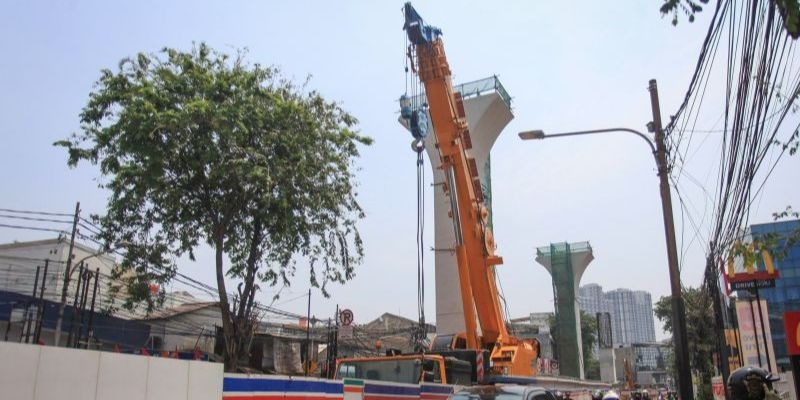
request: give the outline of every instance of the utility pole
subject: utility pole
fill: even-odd
[[[706,267],[706,274],[709,287],[713,293],[712,304],[715,322],[717,341],[717,349],[719,356],[719,369],[723,382],[727,382],[730,375],[730,367],[729,363],[730,355],[730,351],[727,340],[726,329],[726,319],[723,314],[723,298],[724,294],[720,290],[716,276],[710,271],[716,271],[715,264],[715,258],[713,254],[707,256]],[[723,390],[726,399],[731,399],[731,394],[726,385],[724,383]]]
[[[306,348],[305,355],[305,365],[306,363],[305,372],[305,376],[308,376],[309,370],[311,365],[310,360],[310,337],[311,321],[310,316],[311,304],[311,290],[309,287],[308,296],[308,306],[307,310],[306,331],[306,341],[305,350]]]
[[[72,338],[74,330],[76,316],[82,293],[83,273],[84,268],[83,266],[83,262],[78,263],[78,278],[76,282],[75,297],[73,303],[73,309],[71,315],[68,334],[67,337],[66,347],[71,347],[72,343]]]
[[[753,290],[755,291],[756,301],[757,306],[763,342],[764,342],[764,350],[766,358],[766,370],[770,372],[777,373],[777,371],[772,371],[770,355],[769,346],[768,346],[770,338],[767,337],[762,312],[761,303],[761,299],[759,293],[758,286]],[[754,324],[754,331],[756,330]]]
[[[26,318],[26,322],[23,327],[25,336],[25,343],[29,343],[32,334],[31,330],[33,327],[33,317],[30,306],[33,304],[33,301],[29,301],[25,311]],[[38,285],[41,267],[37,265],[36,269],[34,286],[33,289],[32,300],[35,300],[38,288]],[[38,304],[37,309],[38,311]]]
[[[44,317],[45,308],[44,295],[46,287],[46,281],[48,272],[49,264],[49,259],[45,259],[45,263],[40,290],[40,292],[37,310],[36,325],[34,332],[34,338],[33,342],[38,344],[40,339],[41,330]]]
[[[88,300],[89,287],[90,281],[91,283],[92,274],[87,265],[83,273],[83,288],[79,307],[80,311],[80,319],[78,327],[77,335],[75,336],[74,347],[76,348],[80,348],[80,343],[83,337],[84,319],[86,308],[86,304]]]
[[[648,89],[650,93],[653,118],[651,127],[654,131],[654,136],[656,147],[656,159],[658,167],[658,174],[660,181],[660,191],[662,203],[662,209],[667,245],[671,292],[673,331],[673,340],[677,367],[679,396],[681,400],[690,400],[694,399],[691,373],[688,353],[684,305],[682,297],[682,290],[679,271],[671,195],[669,180],[669,169],[666,157],[665,135],[662,126],[657,84],[655,79],[650,79]]]
[[[80,210],[80,202],[77,202],[75,210],[68,255],[67,256],[64,278],[62,288],[61,300],[59,305],[58,314],[54,336],[54,346],[58,347],[59,345],[62,328],[64,312],[66,304],[68,292],[68,287],[70,279],[71,268],[74,246],[75,237],[77,229],[77,224],[79,220]]]
[[[95,302],[98,289],[99,268],[97,268],[94,274],[94,283],[91,302],[91,310],[89,315],[87,333],[87,339],[84,348],[88,349],[89,342],[93,336],[94,338],[93,329],[93,325],[95,310]]]

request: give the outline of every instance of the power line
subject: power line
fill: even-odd
[[[58,216],[73,217],[73,214],[66,213],[44,212],[39,211],[21,210],[12,209],[4,208],[0,208],[0,211],[5,212],[17,213],[24,214],[34,214],[39,215]]]
[[[48,228],[45,228],[26,226],[17,225],[5,224],[0,223],[0,227],[5,227],[15,229],[31,230],[38,231],[42,231],[53,232],[61,234],[65,234],[69,232],[62,230]]]
[[[72,224],[72,221],[58,220],[45,218],[29,217],[14,215],[4,214],[0,214],[0,218],[4,218],[17,219],[31,221],[50,222],[59,223]]]

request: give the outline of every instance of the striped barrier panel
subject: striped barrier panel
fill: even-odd
[[[331,380],[327,379],[268,375],[226,374],[223,379],[223,400],[445,400],[454,390],[454,386],[435,384],[407,384],[357,379]]]
[[[274,375],[261,375],[231,374],[225,373],[223,379],[223,400],[343,400],[343,383],[339,381],[311,378]]]

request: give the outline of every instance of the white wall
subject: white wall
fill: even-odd
[[[44,259],[51,260],[48,269],[48,276],[45,293],[45,298],[54,301],[60,301],[66,260],[69,247],[69,241],[36,241],[36,242],[0,245],[0,289],[25,294],[31,296],[36,266],[44,266]],[[92,272],[99,268],[102,275],[109,275],[115,263],[114,257],[108,254],[92,255],[97,254],[97,249],[76,244],[73,250],[73,262],[84,260],[86,265]],[[74,279],[77,279],[77,271],[72,276],[73,282],[70,288],[70,298],[74,297]],[[98,288],[100,299],[105,294],[107,287],[104,285]]]
[[[222,399],[223,365],[216,363],[167,359],[143,356],[22,344],[0,341],[0,386],[3,398],[25,400],[103,400],[107,399],[132,400],[217,400]]]

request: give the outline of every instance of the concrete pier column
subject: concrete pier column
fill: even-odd
[[[579,305],[576,298],[581,277],[589,264],[594,259],[592,248],[588,242],[568,243],[552,243],[548,246],[537,248],[536,261],[543,266],[551,274],[553,282],[556,323],[556,347],[561,375],[585,379],[584,369]]]
[[[456,257],[453,251],[455,244],[455,236],[452,219],[449,215],[450,203],[448,196],[444,192],[441,184],[445,179],[436,143],[436,139],[430,126],[431,132],[425,141],[426,150],[433,175],[434,231],[436,303],[436,325],[438,334],[460,333],[465,331],[464,314],[460,290]],[[511,98],[495,76],[480,80],[458,85],[453,88],[462,95],[473,146],[467,153],[476,160],[487,207],[491,211],[491,186],[489,157],[492,146],[503,129],[513,118],[510,105]]]

